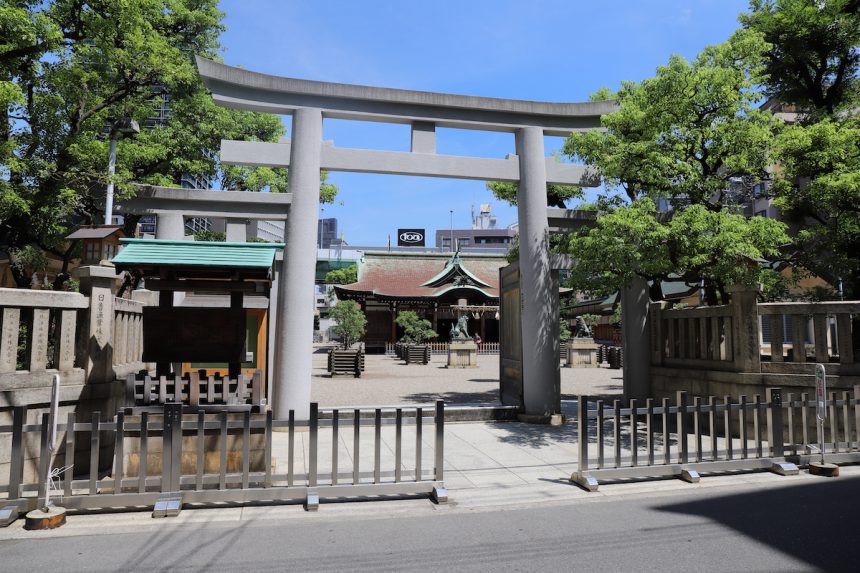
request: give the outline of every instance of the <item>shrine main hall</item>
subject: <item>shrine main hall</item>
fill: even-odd
[[[357,283],[333,287],[339,300],[354,300],[359,303],[367,319],[365,345],[368,352],[383,352],[386,344],[396,342],[402,334],[395,322],[398,312],[409,310],[430,321],[434,330],[439,334],[438,341],[448,341],[451,327],[463,313],[469,317],[468,331],[471,335],[479,334],[484,342],[499,342],[498,306],[499,302],[499,269],[508,263],[503,255],[494,254],[366,252],[358,263]]]

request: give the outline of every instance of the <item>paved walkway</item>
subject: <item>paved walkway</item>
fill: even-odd
[[[359,378],[341,375],[333,377],[327,372],[327,357],[322,346],[318,346],[318,352],[314,354],[312,392],[312,400],[319,402],[321,407],[366,406],[420,403],[431,403],[441,398],[449,404],[480,403],[498,404],[499,400],[499,355],[479,355],[477,369],[446,369],[447,356],[435,354],[428,365],[407,364],[392,356],[366,355],[366,372]],[[561,368],[561,399],[572,400],[579,394],[598,395],[620,395],[622,391],[622,371],[603,368]]]

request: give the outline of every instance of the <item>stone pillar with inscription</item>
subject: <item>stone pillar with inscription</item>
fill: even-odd
[[[78,343],[78,353],[85,358],[84,366],[87,383],[111,382],[115,380],[113,368],[113,350],[112,340],[114,311],[113,301],[118,284],[118,278],[114,267],[94,266],[85,266],[77,269],[74,274],[80,282],[80,292],[90,298],[90,306],[81,325]]]
[[[650,383],[651,343],[649,325],[648,321],[650,300],[649,295],[649,286],[646,280],[637,276],[621,292],[622,325],[623,339],[623,386],[625,399],[644,400],[651,396]]]
[[[728,288],[732,310],[732,332],[734,343],[733,347],[734,364],[736,371],[741,372],[760,373],[761,369],[759,320],[757,308],[757,290],[746,286],[736,285]]]

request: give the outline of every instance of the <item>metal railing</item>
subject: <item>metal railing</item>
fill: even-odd
[[[119,413],[113,422],[102,422],[96,412],[90,422],[77,422],[73,412],[57,429],[64,437],[64,467],[58,473],[62,492],[51,496],[56,504],[67,508],[118,508],[153,506],[167,495],[183,503],[260,502],[303,501],[308,510],[317,509],[319,499],[427,493],[437,502],[448,501],[443,484],[444,402],[438,401],[433,408],[413,407],[382,409],[321,410],[312,402],[309,422],[298,422],[292,410],[286,420],[275,420],[271,411],[255,416],[247,411],[185,414],[181,404],[165,404],[163,414],[153,415],[144,411],[137,417]],[[55,464],[47,444],[50,431],[47,413],[39,424],[26,424],[26,407],[14,408],[13,425],[0,425],[0,439],[12,435],[8,480],[0,489],[0,505],[15,505],[24,512],[36,508],[44,497],[49,464]],[[25,467],[24,448],[37,436],[40,441],[39,471]],[[99,455],[106,438],[113,443],[113,465],[106,473],[99,470]],[[81,440],[89,463],[78,464],[73,454]],[[425,440],[425,425],[433,425],[432,439]],[[394,442],[383,449],[383,435]],[[350,468],[339,461],[350,456]],[[372,463],[364,452],[372,450]],[[369,429],[374,433],[368,445]]]
[[[701,472],[767,469],[783,475],[798,473],[795,463],[806,464],[823,440],[815,423],[815,402],[804,393],[797,401],[790,393],[783,402],[781,388],[768,388],[766,398],[741,396],[735,400],[728,396],[689,399],[685,392],[678,392],[676,401],[647,399],[643,404],[632,399],[627,406],[619,400],[589,402],[587,395],[578,398],[578,469],[569,479],[590,491],[596,491],[600,481],[677,475],[686,481],[697,482]],[[853,397],[845,391],[840,399],[832,392],[826,404],[829,413],[825,427],[831,441],[825,443],[824,461],[836,463],[860,462],[860,386],[854,386]]]

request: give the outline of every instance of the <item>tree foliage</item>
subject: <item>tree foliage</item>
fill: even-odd
[[[576,186],[547,184],[547,203],[549,207],[565,208],[568,200],[575,199],[581,199],[583,195],[582,187]],[[487,182],[487,189],[491,191],[496,198],[500,200],[505,201],[511,205],[517,205],[518,184],[515,182],[495,181]]]
[[[439,336],[432,328],[431,322],[418,316],[416,312],[412,311],[400,311],[395,321],[396,324],[404,330],[404,334],[400,339],[400,343],[415,344],[423,344],[432,339]]]
[[[217,59],[218,37],[224,28],[216,0],[101,0],[97,2],[9,0],[0,4],[0,244],[18,248],[32,243],[68,262],[74,247],[62,240],[75,226],[103,220],[110,127],[116,119],[133,117],[143,128],[137,137],[119,140],[114,181],[119,201],[133,193],[131,182],[175,186],[186,173],[212,180],[222,176],[224,188],[284,191],[288,172],[284,169],[227,167],[220,164],[218,154],[221,139],[274,141],[285,132],[278,117],[216,107],[201,82],[193,61],[194,54]],[[323,200],[331,200],[334,189],[323,182]],[[156,107],[168,108],[166,117],[154,117]]]
[[[586,291],[598,295],[608,295],[638,276],[660,282],[678,277],[693,284],[703,280],[725,297],[725,286],[732,284],[757,284],[761,272],[759,260],[779,257],[778,246],[788,240],[784,225],[778,221],[762,217],[747,218],[724,210],[715,211],[702,205],[692,205],[676,212],[674,216],[662,222],[652,199],[644,197],[628,205],[617,208],[598,219],[595,227],[579,236],[570,235],[568,249],[576,262],[571,272],[571,282]]]
[[[572,286],[587,292],[606,293],[628,284],[635,275],[659,282],[675,276],[694,284],[704,279],[709,302],[714,303],[730,282],[753,280],[743,262],[777,254],[776,248],[787,240],[783,224],[758,217],[746,218],[728,212],[733,204],[752,195],[755,183],[767,177],[767,169],[772,160],[768,152],[779,125],[770,114],[753,107],[760,97],[754,82],[760,70],[759,62],[766,46],[758,35],[735,36],[724,44],[706,47],[691,63],[676,55],[656,71],[656,75],[640,83],[624,82],[616,95],[618,110],[601,118],[605,130],[573,134],[566,140],[565,152],[597,170],[610,190],[621,190],[621,196],[603,196],[598,204],[609,213],[599,219],[596,227],[568,237],[568,249],[579,262],[572,276]],[[670,210],[659,213],[654,204],[664,199]]]
[[[855,115],[842,119],[825,119],[815,124],[790,126],[779,138],[777,148],[781,169],[775,182],[776,203],[786,218],[797,225],[793,248],[795,262],[834,285],[841,279],[848,297],[860,297],[860,117]]]
[[[781,214],[793,227],[792,261],[804,272],[809,271],[835,285],[842,279],[848,297],[860,297],[860,122],[856,108],[860,100],[860,3],[856,0],[752,0],[749,13],[740,16],[743,27],[735,36],[758,35],[769,43],[763,58],[763,81],[767,95],[799,112],[794,123],[783,129],[774,143],[774,155],[779,167],[775,170],[772,190]]]
[[[335,334],[341,339],[344,349],[350,349],[355,343],[359,341],[364,334],[367,321],[358,304],[353,301],[345,300],[340,300],[329,312],[329,316],[335,320],[336,324],[333,328]]]
[[[767,95],[797,106],[811,115],[833,115],[836,111],[855,105],[858,101],[860,62],[860,0],[751,0],[749,13],[740,14],[739,20],[745,28],[738,35],[751,33],[760,35],[768,44],[763,60],[763,80]]]
[[[351,284],[357,282],[357,265],[351,265],[349,266],[328,271],[325,276],[325,282],[329,284]]]

